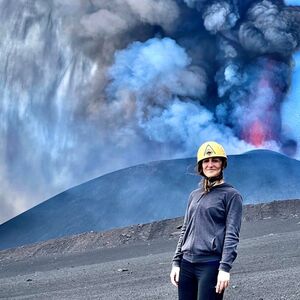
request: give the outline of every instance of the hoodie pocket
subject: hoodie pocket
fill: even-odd
[[[211,249],[214,251],[218,250],[217,249],[216,241],[216,237],[213,237],[211,241]]]
[[[221,236],[215,235],[217,236],[214,236],[211,240],[211,249],[215,252],[219,254],[223,253],[222,252],[223,244],[222,240],[225,239]]]

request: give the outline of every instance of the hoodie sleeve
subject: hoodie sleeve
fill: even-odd
[[[222,258],[221,258],[219,270],[222,270],[228,272],[231,270],[233,263],[237,256],[237,247],[239,240],[239,234],[241,226],[242,214],[242,198],[239,193],[235,193],[226,203],[226,224],[224,244],[222,254]]]
[[[181,250],[183,243],[186,230],[188,222],[188,213],[190,204],[192,200],[192,197],[193,193],[191,193],[188,200],[188,204],[186,210],[183,223],[181,230],[181,231],[177,245],[174,256],[172,261],[172,265],[175,266],[180,267],[180,265],[182,258],[183,254]]]

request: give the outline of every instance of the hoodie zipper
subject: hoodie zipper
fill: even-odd
[[[195,209],[194,216],[193,215],[194,223],[194,228],[193,241],[191,249],[192,249],[192,254],[196,253],[195,252],[194,250],[195,246],[195,242],[196,230],[196,217],[199,206],[201,202],[201,201],[205,195],[203,192],[197,201],[196,200],[197,205]]]

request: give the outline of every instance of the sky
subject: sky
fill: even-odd
[[[287,96],[287,99],[282,108],[283,118],[284,130],[291,132],[293,136],[296,140],[300,140],[300,101],[299,97],[300,93],[300,53],[298,50],[293,56],[294,62],[294,66],[292,76],[291,88]],[[286,5],[300,5],[300,0],[285,0]],[[299,155],[295,158],[299,160]]]
[[[291,88],[287,96],[287,100],[283,106],[283,122],[285,125],[285,130],[293,133],[293,137],[298,140],[300,139],[300,98],[299,100],[300,94],[300,52],[297,52],[293,57],[295,62],[294,71],[293,69]],[[296,158],[299,160],[299,157]]]
[[[288,5],[300,5],[300,1],[298,0],[285,0],[284,2]]]
[[[298,51],[294,56],[295,64],[293,72],[292,79],[291,89],[289,94],[288,99],[283,107],[283,122],[290,128],[286,129],[294,132],[295,136],[299,141],[300,137],[300,101],[299,97],[300,93],[300,52]],[[300,5],[300,0],[285,0],[285,3],[289,5]]]

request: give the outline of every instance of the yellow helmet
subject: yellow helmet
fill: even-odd
[[[224,158],[223,163],[223,168],[226,168],[227,164],[227,156],[223,146],[213,141],[209,141],[204,143],[199,147],[197,154],[198,171],[199,170],[201,174],[202,172],[202,167],[199,163],[204,159],[212,157],[219,157]]]

